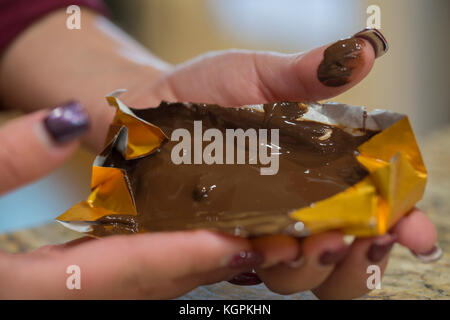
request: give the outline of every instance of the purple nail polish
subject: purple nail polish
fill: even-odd
[[[367,253],[367,257],[369,261],[373,263],[377,263],[379,262],[388,254],[395,243],[398,237],[394,234],[387,234],[385,235],[380,237],[376,239],[372,245],[370,247]]]
[[[51,112],[44,120],[44,126],[51,137],[59,145],[72,140],[86,132],[89,127],[89,121],[88,116],[81,104],[75,101],[71,101],[55,108]]]
[[[246,272],[238,275],[227,281],[229,282],[229,283],[237,285],[245,286],[256,285],[261,283],[262,282],[260,278],[258,277],[256,273],[252,272]]]
[[[383,55],[387,52],[389,47],[386,39],[383,35],[378,29],[372,28],[367,28],[355,34],[353,37],[362,38],[369,41],[373,48],[374,48],[375,54],[375,58],[377,58]]]
[[[241,251],[240,253],[236,255],[229,261],[228,266],[228,267],[233,268],[247,268],[245,267],[251,268],[261,264],[264,260],[264,259],[263,255],[257,252],[249,251]]]
[[[320,257],[319,259],[319,263],[324,266],[335,264],[343,260],[346,255],[348,251],[348,247],[343,247],[336,250],[325,251]]]
[[[434,262],[438,260],[442,257],[443,253],[442,249],[439,246],[435,245],[429,252],[423,253],[422,254],[415,252],[411,250],[412,254],[423,263],[430,263]]]

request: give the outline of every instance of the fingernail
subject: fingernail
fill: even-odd
[[[424,263],[429,263],[434,262],[438,260],[442,257],[443,253],[442,249],[439,246],[435,245],[429,252],[420,254],[413,251],[411,251],[415,257]]]
[[[302,267],[305,263],[305,259],[304,258],[303,253],[304,252],[300,251],[297,256],[293,261],[285,262],[285,266],[286,265],[291,268],[293,268],[293,269]]]
[[[327,86],[336,87],[344,85],[350,82],[353,71],[354,70],[361,67],[364,63],[362,51],[365,45],[364,39],[368,41],[374,49],[376,58],[380,57],[388,51],[388,42],[379,30],[371,28],[367,28],[352,36],[351,38],[341,40],[331,45],[325,50],[323,59],[318,68],[317,75],[320,82]]]
[[[394,234],[386,234],[376,239],[372,245],[369,248],[367,255],[368,260],[373,263],[377,263],[381,261],[391,249],[392,247],[395,243],[398,237]]]
[[[317,70],[317,75],[320,82],[327,86],[336,87],[344,85],[350,82],[353,70],[361,67],[364,63],[362,52],[362,48],[365,46],[365,42],[361,39],[352,37],[347,39],[341,40],[329,46],[324,52],[324,57]]]
[[[245,272],[233,277],[232,279],[228,280],[229,283],[237,285],[245,286],[256,285],[261,283],[262,282],[260,278],[258,277],[256,273],[252,272]]]
[[[263,255],[260,253],[252,251],[241,251],[241,252],[231,258],[231,259],[228,263],[228,267],[233,268],[249,268],[257,266],[263,263],[264,259]]]
[[[375,52],[375,58],[381,57],[383,55],[387,52],[389,47],[386,39],[383,35],[378,29],[372,28],[366,28],[359,32],[352,37],[367,39],[372,46]]]
[[[44,120],[44,126],[51,138],[58,144],[62,144],[75,139],[87,131],[89,127],[89,121],[88,116],[83,107],[78,102],[72,101],[54,108]]]
[[[319,259],[319,263],[324,266],[335,264],[343,260],[346,255],[348,251],[348,247],[344,247],[334,250],[325,251],[320,257]]]

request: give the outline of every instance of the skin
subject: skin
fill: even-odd
[[[9,122],[0,129],[0,195],[48,174],[63,163],[81,143],[96,153],[101,149],[114,110],[105,106],[104,95],[118,87],[130,90],[120,98],[129,105],[140,108],[158,105],[160,100],[202,102],[233,106],[284,100],[321,100],[335,96],[353,87],[368,74],[374,62],[374,51],[368,42],[363,51],[365,63],[354,71],[348,84],[338,87],[325,87],[317,78],[317,69],[327,45],[302,54],[285,55],[276,53],[245,51],[227,51],[207,54],[177,66],[158,63],[144,66],[121,56],[117,53],[126,46],[106,35],[95,27],[99,17],[83,8],[82,30],[69,30],[64,27],[67,15],[62,11],[53,13],[41,19],[19,37],[7,50],[0,60],[0,96],[6,108],[17,109],[30,113]],[[129,236],[115,236],[99,240],[83,238],[65,244],[45,246],[33,252],[13,255],[0,252],[0,298],[175,298],[201,285],[222,281],[255,266],[232,268],[227,266],[232,257],[242,251],[258,251],[264,255],[265,261],[255,269],[270,290],[283,294],[312,290],[321,299],[346,299],[359,297],[368,292],[366,268],[370,263],[366,254],[376,238],[357,239],[350,246],[344,259],[335,264],[324,266],[318,262],[322,252],[347,247],[340,232],[329,232],[309,237],[301,241],[287,236],[272,236],[249,240],[201,230],[200,231],[144,234]],[[60,146],[53,144],[42,127],[42,120],[48,112],[46,108],[60,104],[75,97],[87,108],[92,124],[90,131],[82,139]],[[390,231],[398,237],[398,243],[418,253],[430,252],[436,242],[436,230],[426,215],[415,208]],[[65,288],[67,265],[78,264],[82,271],[82,290],[69,290]],[[297,259],[302,251],[303,263],[295,268],[287,266],[287,262]],[[384,271],[388,258],[387,254],[378,264]]]

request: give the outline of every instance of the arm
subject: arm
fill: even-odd
[[[131,38],[119,39],[114,37],[114,25],[101,16],[86,8],[81,8],[81,30],[71,30],[66,27],[66,20],[68,16],[64,10],[58,10],[42,18],[20,35],[5,52],[0,62],[0,95],[4,106],[8,108],[19,108],[27,112],[58,105],[72,99],[78,99],[86,108],[91,120],[91,128],[84,140],[89,148],[98,152],[103,144],[108,124],[113,116],[113,110],[106,107],[104,96],[111,91],[120,88],[132,89],[141,83],[149,84],[155,81],[171,67],[143,49],[136,48]],[[146,56],[138,61],[131,59],[137,54]],[[144,58],[147,64],[140,63]]]

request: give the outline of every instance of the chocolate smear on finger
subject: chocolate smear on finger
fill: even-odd
[[[336,87],[344,85],[350,82],[353,70],[363,65],[364,61],[362,51],[365,45],[364,40],[359,38],[350,38],[348,39],[341,40],[333,44],[325,50],[324,57],[317,70],[317,75],[320,82],[327,86]]]

